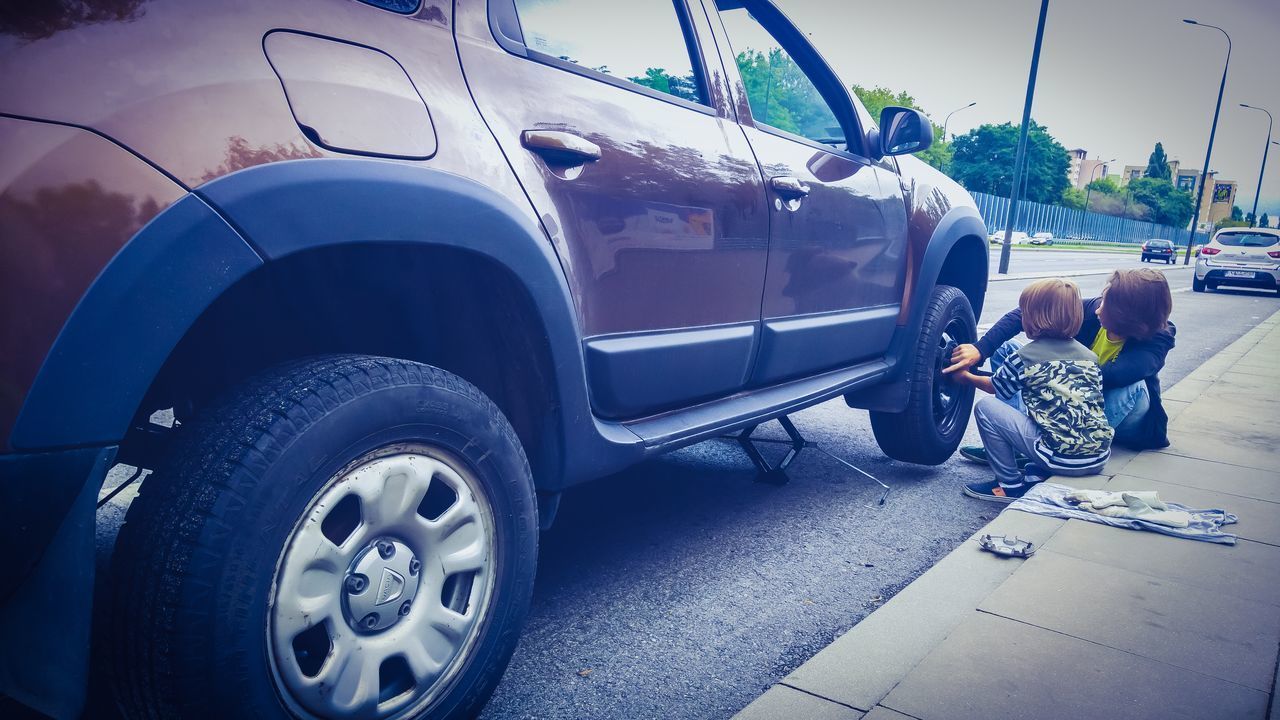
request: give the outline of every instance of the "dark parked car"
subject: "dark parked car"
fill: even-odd
[[[127,717],[470,717],[485,704],[516,645],[533,586],[540,529],[552,522],[562,491],[660,454],[835,398],[869,410],[879,446],[892,458],[936,465],[952,454],[965,428],[973,396],[938,374],[955,344],[973,341],[987,281],[986,229],[967,193],[910,154],[931,144],[931,124],[916,110],[888,107],[875,122],[796,27],[764,0],[601,2],[594,0],[287,0],[229,5],[128,0],[101,11],[19,2],[0,26],[0,345],[0,542],[10,560],[0,585],[0,692],[56,718],[77,716],[93,676]],[[150,469],[120,531],[98,606],[94,606],[95,504],[112,465]]]
[[[1171,264],[1176,261],[1174,244],[1171,241],[1162,239],[1151,239],[1143,243],[1141,247],[1141,261],[1145,262],[1157,260],[1162,260],[1167,264]]]

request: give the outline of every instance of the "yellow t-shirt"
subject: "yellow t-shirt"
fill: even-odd
[[[1098,332],[1094,339],[1091,349],[1097,356],[1099,366],[1104,365],[1115,359],[1124,346],[1124,341],[1114,342],[1109,339],[1106,329],[1100,327]]]

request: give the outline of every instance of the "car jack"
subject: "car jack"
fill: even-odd
[[[787,415],[782,415],[775,418],[788,436],[788,440],[752,437],[754,432],[760,424],[747,425],[738,434],[719,436],[723,439],[736,440],[758,471],[757,482],[780,486],[790,481],[786,471],[803,449],[812,448],[871,480],[881,487],[883,491],[876,505],[883,506],[886,501],[890,487],[862,469],[824,449],[816,443],[805,439]],[[779,444],[790,446],[785,455],[776,465],[771,464],[759,450],[756,443]]]

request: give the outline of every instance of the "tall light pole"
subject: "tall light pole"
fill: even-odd
[[[1025,165],[1032,104],[1049,0],[1041,0],[1038,22],[1031,63],[1014,169],[1010,204],[1002,246],[998,273],[1008,274],[1010,256],[1011,240],[1019,196],[1018,187]]]
[[[1191,257],[1191,251],[1198,223],[1203,196],[1212,154],[1213,144],[1229,67],[1231,48],[1231,40],[1229,34],[1221,28],[1216,26],[1200,23],[1192,19],[1183,19],[1184,23],[1218,30],[1226,37],[1228,44],[1226,59],[1216,105],[1198,192],[1195,199],[1194,213],[1191,225],[1189,238],[1184,257],[1184,265],[1188,265]]]
[[[1248,109],[1253,109],[1266,113],[1269,119],[1267,141],[1264,145],[1264,153],[1252,210],[1253,220],[1250,227],[1256,227],[1258,217],[1257,212],[1257,208],[1266,165],[1269,148],[1271,143],[1272,117],[1271,113],[1266,109],[1241,103],[1240,107]]]
[[[947,127],[950,117],[956,113],[974,106],[978,103],[975,101],[954,110],[947,114],[944,120],[944,124],[942,136],[943,142],[947,142]]]
[[[1086,186],[1086,201],[1080,217],[1080,222],[1078,226],[1077,234],[1082,236],[1085,217],[1089,210],[1089,205],[1091,194],[1091,187],[1096,171],[1100,168],[1104,168],[1109,164],[1115,162],[1118,158],[1114,158],[1108,161],[1100,162],[1091,170],[1090,179]]]

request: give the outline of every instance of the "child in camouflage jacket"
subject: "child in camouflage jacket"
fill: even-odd
[[[1024,332],[1031,342],[1014,350],[991,376],[979,376],[966,369],[951,376],[958,382],[967,383],[998,397],[981,399],[975,407],[975,418],[996,480],[964,486],[965,495],[1006,504],[1023,495],[1030,486],[1051,474],[1075,476],[1101,473],[1109,457],[1113,433],[1104,412],[1101,374],[1096,354],[1074,339],[1083,322],[1082,303],[1077,286],[1066,279],[1044,279],[1026,286],[1019,299]],[[1004,401],[1020,396],[1025,414]],[[1031,458],[1031,464],[1020,470],[1017,460],[1018,453]]]

